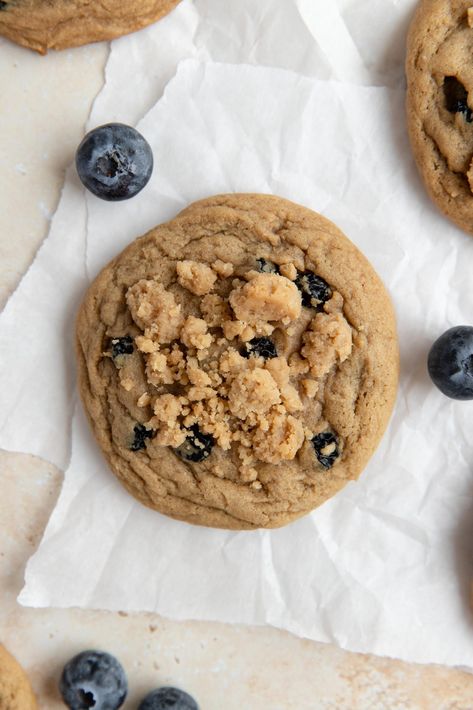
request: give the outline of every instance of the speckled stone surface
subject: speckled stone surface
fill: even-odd
[[[0,610],[0,640],[21,662],[28,674],[42,710],[62,710],[56,684],[65,660],[86,647],[101,647],[117,655],[127,670],[131,691],[123,710],[135,710],[138,701],[150,688],[163,684],[178,684],[196,697],[204,710],[239,710],[243,707],[260,710],[472,710],[473,677],[459,670],[411,665],[392,660],[347,653],[333,646],[311,642],[271,628],[255,628],[204,622],[171,622],[153,614],[126,614],[78,610],[30,609],[20,607],[15,600],[21,588],[27,560],[37,546],[59,492],[63,476],[50,465],[27,456],[0,452],[0,588],[2,592]],[[104,44],[41,58],[0,39],[0,96],[10,110],[0,112],[0,297],[2,304],[29,264],[47,230],[49,215],[53,212],[59,196],[64,169],[71,160],[95,92],[100,88],[107,49]]]
[[[125,667],[131,689],[123,710],[135,710],[138,702],[151,688],[166,684],[180,685],[199,700],[202,710],[240,710],[245,707],[257,710],[472,710],[473,677],[462,671],[434,666],[422,666],[342,651],[336,647],[301,639],[270,627],[245,627],[206,622],[174,622],[149,613],[130,614],[79,610],[30,609],[19,607],[15,600],[22,586],[26,561],[39,543],[42,532],[58,495],[62,477],[52,466],[32,457],[0,452],[1,489],[0,584],[2,599],[0,610],[0,638],[27,671],[42,710],[60,710],[64,708],[56,688],[63,663],[76,653],[88,647],[102,648],[116,655]]]

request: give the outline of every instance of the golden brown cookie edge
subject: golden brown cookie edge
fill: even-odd
[[[191,204],[182,211],[171,221],[155,228],[133,242],[103,269],[88,291],[79,311],[77,323],[77,345],[79,369],[79,389],[96,439],[111,469],[130,493],[148,507],[176,519],[204,526],[231,529],[275,528],[285,525],[300,517],[304,516],[337,493],[348,481],[357,479],[379,444],[390,418],[396,397],[399,372],[399,354],[394,310],[384,285],[366,258],[331,221],[306,208],[279,197],[268,195],[236,193],[211,197]],[[150,237],[159,228],[172,226],[193,217],[198,211],[208,208],[220,208],[253,211],[273,209],[277,206],[285,206],[305,219],[313,219],[320,230],[319,222],[323,222],[325,230],[336,239],[341,239],[346,248],[349,244],[350,259],[356,259],[363,271],[369,274],[375,297],[374,301],[382,330],[374,334],[374,346],[378,351],[376,361],[382,370],[377,383],[380,387],[379,400],[381,404],[375,417],[370,407],[366,419],[370,445],[361,447],[352,455],[345,479],[333,477],[329,481],[330,494],[301,511],[276,514],[261,525],[237,518],[222,510],[210,509],[179,497],[179,505],[185,507],[185,512],[177,511],[173,497],[166,496],[157,502],[144,494],[142,487],[131,483],[127,466],[123,467],[123,460],[113,452],[110,440],[104,435],[108,427],[106,418],[91,397],[88,385],[87,369],[81,343],[89,328],[86,315],[87,308],[118,262],[124,260],[128,251],[135,251],[137,243]],[[390,362],[392,366],[386,373],[382,364]],[[364,396],[370,401],[371,392],[367,391]]]
[[[38,705],[28,677],[24,669],[13,655],[0,643],[0,710],[37,710]]]
[[[461,195],[467,199],[465,205],[451,197],[442,186],[438,178],[438,165],[445,165],[445,159],[439,153],[430,137],[423,131],[421,113],[421,94],[417,83],[423,84],[427,79],[427,68],[418,69],[417,64],[420,54],[420,50],[424,45],[424,35],[430,26],[433,14],[447,7],[446,0],[420,0],[409,25],[407,37],[405,69],[407,84],[405,107],[408,134],[418,173],[431,200],[440,212],[460,228],[473,236],[473,196],[465,190]],[[443,172],[449,172],[448,168]]]

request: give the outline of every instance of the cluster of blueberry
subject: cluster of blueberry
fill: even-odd
[[[86,710],[90,708],[97,710],[116,710],[122,706],[126,698],[128,690],[128,684],[125,672],[118,660],[110,654],[101,651],[87,650],[75,656],[65,665],[61,677],[59,687],[63,700],[70,710]],[[197,703],[191,696],[183,691],[173,687],[161,687],[150,692],[139,704],[138,710],[199,710]]]

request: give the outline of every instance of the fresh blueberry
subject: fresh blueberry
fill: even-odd
[[[338,446],[338,439],[334,433],[330,431],[323,432],[316,435],[312,438],[312,442],[317,459],[322,466],[326,469],[331,468],[339,456],[340,454]]]
[[[126,676],[122,667],[115,657],[107,653],[88,649],[72,658],[64,667],[60,681],[59,688],[64,701],[71,710],[86,710],[90,708],[97,710],[115,710],[121,707],[126,697],[128,688]]]
[[[190,695],[183,691],[173,687],[163,687],[150,692],[139,705],[138,710],[199,710],[199,706],[196,702]]]
[[[447,76],[445,78],[443,86],[445,98],[445,104],[448,111],[452,113],[462,113],[467,123],[471,123],[473,120],[473,113],[468,104],[468,95],[467,91],[461,82],[454,76]]]
[[[263,258],[256,259],[258,271],[264,273],[268,273],[279,274],[279,267],[275,264]]]
[[[245,343],[240,352],[243,357],[249,358],[251,356],[262,357],[266,360],[278,357],[276,347],[272,340],[266,337],[257,337]]]
[[[433,343],[428,356],[428,370],[432,380],[442,393],[451,398],[459,400],[473,399],[473,326],[458,326],[449,329]]]
[[[196,423],[193,426],[189,428],[190,433],[181,445],[174,450],[183,460],[193,462],[200,462],[207,458],[210,454],[214,445],[214,439],[211,435],[203,433]]]
[[[115,358],[120,355],[128,354],[132,354],[134,350],[133,341],[132,337],[128,336],[122,336],[124,337],[112,338],[111,341],[111,345],[112,357]]]
[[[136,424],[133,431],[134,438],[130,446],[130,450],[135,452],[142,450],[146,448],[145,444],[145,440],[154,436],[155,432],[146,428],[143,424]]]
[[[332,291],[326,280],[309,271],[299,273],[295,281],[297,287],[301,293],[302,299],[302,304],[306,307],[318,308],[331,298]]]
[[[99,127],[89,132],[80,143],[76,153],[76,166],[78,174],[83,184],[95,195],[105,200],[112,201],[124,200],[132,197],[142,190],[149,180],[153,169],[153,157],[151,149],[148,143],[142,135],[132,127],[118,123],[111,123]]]

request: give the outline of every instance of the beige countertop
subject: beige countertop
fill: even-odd
[[[56,686],[62,666],[69,657],[86,648],[101,648],[117,655],[128,673],[130,691],[124,710],[136,708],[138,700],[151,689],[165,683],[180,686],[195,696],[203,710],[240,710],[393,709],[471,710],[473,706],[473,677],[459,670],[415,665],[345,652],[333,646],[300,639],[274,628],[233,626],[216,623],[168,621],[154,614],[125,614],[96,611],[21,608],[15,600],[22,586],[25,564],[38,544],[60,489],[62,474],[49,464],[29,456],[0,452],[0,640],[22,662],[30,677],[42,708],[53,710],[63,707]],[[29,265],[47,230],[59,197],[64,173],[84,132],[84,124],[94,97],[101,86],[108,45],[101,44],[42,57],[0,39],[0,301],[2,306]]]

